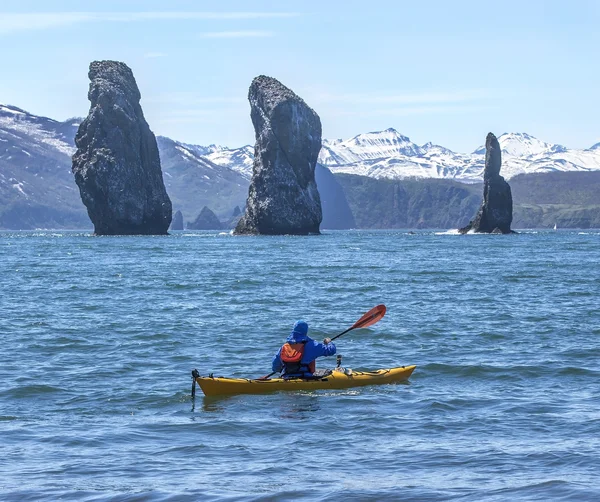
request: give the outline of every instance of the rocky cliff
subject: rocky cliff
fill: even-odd
[[[231,229],[235,229],[238,223],[242,216],[242,211],[239,206],[235,206],[235,207],[232,214],[230,218],[229,218],[224,222],[222,223],[223,227],[224,228]]]
[[[511,226],[513,215],[513,204],[510,186],[500,174],[501,164],[501,150],[497,138],[490,132],[486,139],[486,146],[483,201],[474,219],[467,225],[459,230],[462,234],[472,231],[479,233],[498,233],[507,234],[512,233]]]
[[[454,228],[458,225],[466,225],[478,209],[481,199],[481,185],[469,185],[448,180],[436,179],[421,180],[417,179],[396,180],[384,179],[375,179],[356,175],[340,174],[334,176],[342,187],[351,210],[356,228],[376,228],[380,229],[395,228],[417,229],[422,228]]]
[[[173,217],[173,219],[171,225],[171,230],[177,231],[184,230],[184,223],[182,211],[178,210]]]
[[[318,163],[315,170],[315,177],[318,187],[322,205],[323,216],[321,224],[321,228],[326,229],[349,229],[357,227],[354,217],[347,200],[344,190],[333,174],[327,168]]]
[[[222,229],[222,225],[220,221],[212,210],[205,206],[203,208],[197,217],[193,222],[188,222],[187,228],[194,230],[218,230]]]
[[[256,138],[253,172],[245,213],[234,231],[238,234],[295,234],[299,235],[318,234],[322,217],[321,202],[315,179],[315,167],[321,146],[321,125],[319,117],[301,98],[274,78],[259,76],[253,80],[249,92],[251,116]]]
[[[77,149],[72,159],[72,170],[83,200],[97,235],[142,234],[166,234],[172,217],[172,206],[164,185],[156,140],[145,119],[139,102],[141,96],[131,69],[123,63],[114,61],[95,61],[90,64],[89,74],[90,84],[88,95],[91,105],[89,113],[79,127],[75,140]]]

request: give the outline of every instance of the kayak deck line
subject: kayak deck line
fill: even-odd
[[[195,380],[206,396],[245,394],[259,394],[278,391],[316,390],[321,389],[344,389],[363,386],[394,383],[408,380],[417,365],[412,365],[369,371],[346,371],[342,368],[336,368],[331,373],[315,379],[285,379],[281,378],[265,379],[234,378],[207,376],[199,376],[197,372],[194,374]]]

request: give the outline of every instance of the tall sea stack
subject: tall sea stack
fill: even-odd
[[[173,217],[171,225],[171,230],[175,231],[179,231],[184,230],[184,225],[183,216],[181,210],[178,210]]]
[[[206,206],[204,206],[200,213],[193,222],[188,222],[187,228],[193,230],[218,230],[222,229],[222,225],[220,221],[213,211]]]
[[[109,235],[166,234],[172,217],[172,206],[164,185],[156,140],[145,119],[139,102],[141,97],[131,69],[123,63],[114,61],[95,61],[90,64],[88,75],[91,81],[88,94],[91,104],[89,114],[82,122],[75,138],[77,150],[73,157],[72,170],[82,198],[97,235]]]
[[[267,234],[271,235],[292,234],[301,235],[318,234],[322,216],[321,203],[315,179],[315,168],[321,145],[321,123],[319,117],[301,98],[274,78],[261,76],[254,78],[249,90],[249,99],[251,107],[251,116],[256,138],[253,172],[245,213],[236,226],[235,234]]]
[[[510,186],[500,174],[501,162],[501,150],[497,138],[490,132],[486,139],[486,151],[484,177],[484,191],[482,204],[474,219],[466,226],[458,230],[462,235],[472,230],[477,233],[500,233],[505,234],[514,233],[510,227],[513,216],[513,204]]]

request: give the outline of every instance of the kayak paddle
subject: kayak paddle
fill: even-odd
[[[373,308],[362,316],[359,320],[355,322],[353,326],[332,338],[331,337],[331,342],[332,341],[351,331],[355,329],[368,327],[376,323],[383,318],[386,312],[386,307],[382,304]],[[259,378],[259,380],[265,380],[269,378],[277,372],[273,372],[263,377]]]
[[[365,328],[370,326],[376,323],[381,319],[382,319],[386,312],[386,307],[382,304],[375,307],[368,312],[363,315],[352,327],[341,333],[337,335],[331,339],[332,341],[340,337],[350,331],[359,328]]]

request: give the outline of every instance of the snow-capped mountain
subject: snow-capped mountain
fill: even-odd
[[[19,108],[0,104],[0,228],[17,229],[50,228],[90,228],[91,224],[71,171],[71,155],[75,151],[74,138],[81,119],[73,119],[62,122],[31,114]],[[246,202],[253,161],[253,146],[231,149],[215,145],[205,146],[185,143],[159,136],[157,140],[165,185],[175,211],[180,209],[186,222],[195,219],[203,207],[207,206],[221,218],[229,221]],[[324,229],[349,228],[356,226],[342,187],[328,169],[318,165],[315,174],[322,200]],[[211,157],[221,163],[212,162]]]
[[[482,181],[485,161],[485,146],[478,148],[471,154],[456,153],[442,146],[429,143],[419,146],[393,129],[388,129],[384,131],[362,134],[348,140],[325,141],[318,160],[332,171],[381,178],[399,179],[409,177],[432,178],[448,178],[466,182]],[[501,174],[508,179],[523,173],[535,173],[555,171],[583,171],[600,170],[600,143],[587,150],[570,150],[561,145],[552,144],[541,141],[526,133],[505,133],[498,137],[503,154],[503,164]]]
[[[62,122],[30,113],[14,106],[0,105],[0,228],[88,228],[91,224],[83,204],[71,170],[71,156],[75,151],[74,138],[81,119],[72,119]],[[248,191],[249,178],[227,167],[210,162],[204,155],[209,155],[224,149],[214,145],[204,147],[177,142],[167,138],[157,137],[165,184],[175,208],[181,209],[186,220],[194,219],[205,204],[224,217],[230,217],[236,205],[242,207],[246,200]]]
[[[485,162],[485,147],[480,147],[470,154],[458,153],[430,142],[420,146],[414,143],[407,137],[390,128],[383,131],[360,134],[350,139],[324,140],[318,161],[335,173],[345,173],[380,178],[400,179],[409,177],[426,178],[444,178],[471,183],[482,181]],[[568,149],[561,145],[546,143],[526,133],[505,133],[498,137],[503,155],[502,174],[507,180],[522,173],[539,173],[557,171],[591,171],[600,170],[600,142],[587,150]],[[213,162],[240,172],[249,180],[252,172],[253,148],[249,145],[236,149],[220,147],[205,157]]]
[[[71,155],[75,151],[74,138],[81,119],[74,118],[62,122],[32,114],[14,106],[0,105],[0,228],[22,229],[41,228],[91,228],[90,222],[71,171]],[[429,143],[419,146],[393,129],[362,134],[347,140],[324,140],[319,161],[332,171],[364,175],[376,178],[402,179],[407,177],[444,178],[468,182],[481,181],[484,167],[484,150],[478,149],[472,154],[458,153],[442,146]],[[205,204],[223,218],[230,218],[236,206],[242,207],[246,200],[254,155],[253,147],[230,148],[214,145],[205,146],[179,142],[163,137],[157,137],[165,184],[175,209],[181,209],[187,222],[194,218]],[[502,176],[509,178],[521,173],[537,173],[563,171],[600,171],[600,142],[585,150],[574,150],[543,142],[524,133],[510,133],[499,136],[503,157]],[[353,217],[345,192],[346,188],[356,201],[356,193],[352,194],[352,185],[360,186],[365,180],[349,178],[335,178],[324,166],[317,166],[316,177],[322,197],[324,220],[328,228],[347,228],[355,226],[346,216]],[[375,225],[367,217],[362,224]],[[358,214],[369,209],[361,206]]]
[[[555,144],[550,144],[542,141],[526,133],[506,133],[497,138],[504,156],[525,157],[534,155],[555,153],[560,152],[564,152],[567,150],[564,146]],[[485,144],[476,149],[473,153],[485,155]]]
[[[27,137],[36,141],[41,144],[46,145],[70,156],[75,152],[74,138],[81,119],[75,118],[62,122],[47,118],[34,115],[14,106],[0,104],[0,130],[5,143],[11,138]]]
[[[423,153],[419,146],[411,142],[409,138],[400,134],[392,128],[383,131],[360,134],[348,140],[322,140],[322,148],[319,157],[319,162],[329,166],[344,165],[358,162],[397,156],[417,156]]]
[[[485,146],[477,148],[473,153],[458,153],[430,142],[420,146],[413,142],[407,137],[390,128],[384,131],[361,134],[349,139],[323,140],[323,146],[319,155],[319,162],[335,173],[345,173],[380,178],[400,179],[412,177],[423,178],[444,178],[471,183],[482,181],[485,164]],[[571,150],[559,145],[544,142],[526,133],[505,133],[497,138],[502,150],[502,174],[507,180],[522,173],[541,173],[555,171],[600,171],[600,142],[587,150]],[[212,162],[237,171],[247,179],[251,179],[254,150],[249,144],[239,148],[189,146],[201,152],[203,148],[213,148],[212,152],[202,155]]]
[[[0,226],[8,227],[19,218],[29,217],[37,225],[79,225],[81,221],[89,223],[71,172],[71,156],[75,150],[74,139],[80,120],[75,118],[62,122],[32,114],[15,106],[0,105]],[[443,178],[466,182],[482,181],[486,149],[480,148],[469,154],[455,152],[442,146],[429,143],[419,145],[393,129],[383,131],[360,134],[350,139],[324,140],[318,161],[335,173],[347,173],[379,178],[403,179],[408,177],[429,178]],[[179,142],[159,136],[158,141],[165,181],[174,204],[186,209],[185,219],[193,218],[204,204],[223,216],[228,216],[235,205],[243,205],[252,171],[254,148],[248,144],[237,149],[214,145],[205,146]],[[502,175],[508,179],[522,173],[539,173],[559,171],[600,171],[600,142],[585,150],[575,150],[541,141],[525,133],[505,133],[498,137],[503,153]]]
[[[73,119],[62,122],[43,117],[36,116],[14,106],[0,105],[0,227],[13,228],[35,228],[41,220],[47,227],[76,226],[80,228],[89,222],[71,171],[71,154],[75,151],[73,139],[78,126],[78,119]]]
[[[243,206],[247,198],[249,181],[240,173],[225,166],[212,162],[205,156],[198,154],[202,147],[179,142],[159,135],[157,139],[163,173],[164,182],[174,207],[181,210],[186,221],[193,221],[205,205],[222,217],[230,217],[235,206]]]
[[[194,155],[199,156],[207,156],[215,152],[223,150],[227,150],[227,148],[218,145],[212,144],[208,146],[204,146],[200,145],[179,142],[177,143],[184,148],[189,152],[193,152]]]
[[[471,183],[482,181],[485,162],[485,146],[480,147],[470,154],[458,153],[430,142],[420,146],[414,143],[407,137],[390,128],[383,131],[360,134],[350,139],[324,140],[318,161],[335,173],[345,173],[380,178],[400,179],[409,177],[426,178],[444,178]],[[570,150],[561,145],[544,142],[526,133],[505,133],[498,137],[503,155],[502,174],[507,180],[522,173],[539,173],[557,171],[587,171],[600,170],[600,142],[587,150]],[[213,153],[203,154],[210,161],[237,171],[247,178],[251,179],[254,149],[249,145],[239,148],[214,147]]]

